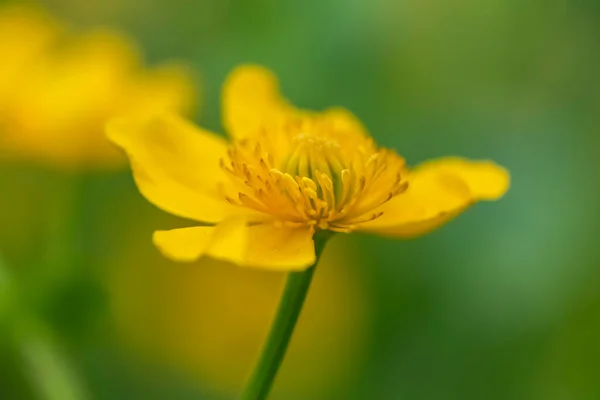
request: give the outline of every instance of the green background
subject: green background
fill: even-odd
[[[600,135],[600,51],[600,7],[594,1],[532,0],[372,0],[243,1],[139,0],[54,0],[43,3],[78,30],[105,24],[123,29],[138,41],[150,65],[169,58],[188,61],[198,76],[201,101],[196,122],[221,133],[219,90],[228,72],[239,63],[256,62],[277,72],[285,95],[299,106],[317,110],[333,105],[344,105],[360,117],[379,144],[397,149],[411,164],[446,155],[492,159],[511,170],[512,188],[500,202],[479,204],[442,229],[418,240],[400,241],[354,234],[342,243],[357,250],[360,261],[352,264],[369,299],[367,325],[361,359],[348,378],[319,384],[308,396],[278,391],[279,399],[482,399],[583,400],[600,398],[600,211]],[[66,211],[78,222],[79,235],[63,250],[65,258],[77,258],[79,267],[66,281],[52,279],[54,271],[36,269],[39,251],[56,232],[49,232],[54,211],[53,205],[65,177],[36,166],[4,164],[0,167],[0,250],[9,267],[1,279],[0,308],[14,300],[19,305],[0,319],[3,334],[0,349],[0,399],[34,399],[36,384],[28,380],[27,355],[14,347],[15,323],[41,340],[51,335],[54,343],[60,343],[78,378],[94,399],[233,399],[233,393],[208,391],[200,378],[177,365],[138,357],[115,338],[108,273],[132,240],[158,259],[148,239],[152,229],[186,225],[149,206],[136,190],[128,171],[88,175],[78,183],[79,204]],[[42,380],[60,386],[52,371],[60,371],[50,356],[50,367],[41,367]],[[139,265],[138,287],[152,280],[153,266]],[[19,281],[19,289],[10,289],[9,280]],[[16,338],[30,339],[18,328]]]

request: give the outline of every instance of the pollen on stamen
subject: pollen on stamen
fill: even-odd
[[[249,208],[272,215],[278,226],[295,227],[306,226],[313,230],[351,231],[359,224],[377,219],[384,214],[377,208],[407,190],[409,184],[404,179],[404,160],[392,151],[380,149],[368,138],[352,136],[350,141],[346,132],[342,135],[327,131],[327,125],[299,119],[286,125],[287,130],[280,133],[288,136],[289,146],[286,151],[274,151],[270,146],[271,142],[258,143],[247,139],[228,150],[229,161],[221,159],[220,165],[232,179],[233,185],[225,199],[229,203]]]
[[[404,181],[406,182],[401,183],[393,193],[392,195],[393,197],[403,193],[407,190],[409,186],[409,182],[408,181]]]
[[[260,165],[263,169],[268,170],[271,168],[269,167],[264,159],[264,158],[261,157],[260,160]]]
[[[238,205],[240,204],[235,201],[235,200],[228,196],[225,196],[225,200],[229,203],[233,205]]]

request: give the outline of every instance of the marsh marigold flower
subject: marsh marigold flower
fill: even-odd
[[[134,177],[141,192],[150,202],[170,213],[201,222],[202,226],[155,232],[154,243],[166,256],[179,261],[193,261],[204,255],[230,261],[236,264],[284,270],[301,270],[315,263],[314,233],[324,230],[339,232],[363,231],[404,238],[424,234],[442,225],[479,200],[494,200],[503,195],[509,184],[508,171],[488,161],[470,161],[454,157],[427,162],[413,169],[394,151],[377,146],[357,118],[343,108],[332,108],[320,113],[296,109],[280,96],[276,79],[270,71],[258,66],[242,66],[233,71],[224,85],[222,101],[224,124],[231,138],[229,142],[174,115],[164,114],[147,119],[120,119],[112,121],[108,127],[109,137],[126,151],[131,161]]]
[[[0,11],[0,53],[2,60],[0,83],[0,149],[6,154],[64,168],[102,168],[122,165],[127,161],[106,139],[103,127],[112,116],[133,116],[148,115],[164,110],[185,114],[190,113],[194,102],[193,80],[187,69],[175,64],[164,65],[154,69],[145,69],[134,44],[120,34],[109,30],[98,30],[77,35],[67,35],[65,29],[58,29],[59,23],[46,16],[40,10],[23,7],[18,9],[8,8]]]

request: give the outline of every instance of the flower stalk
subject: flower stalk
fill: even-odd
[[[326,231],[319,231],[314,238],[316,258],[314,264],[305,270],[297,272],[288,272],[282,296],[266,342],[259,359],[245,389],[240,398],[242,400],[263,400],[267,398],[277,373],[284,357],[306,297],[315,271],[326,243],[333,233]]]
[[[23,364],[23,370],[32,386],[38,399],[43,400],[84,400],[89,398],[87,391],[80,377],[73,368],[66,354],[64,354],[60,346],[54,341],[52,336],[45,326],[33,319],[24,319],[16,329],[17,344]]]

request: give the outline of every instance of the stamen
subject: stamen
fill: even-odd
[[[264,158],[261,157],[260,160],[260,164],[261,168],[267,171],[271,169],[271,168],[267,163]]]
[[[333,184],[331,180],[328,175],[321,173],[318,170],[316,173],[317,179],[322,190],[325,206],[328,209],[329,213],[333,213],[335,208],[335,195],[333,191]]]
[[[306,178],[308,177],[305,177],[301,178],[302,181],[305,186],[316,192],[317,190],[317,186],[312,179]]]
[[[383,212],[379,212],[371,215],[371,216],[361,220],[356,220],[352,221],[353,226],[354,225],[367,222],[370,222],[381,217],[384,213]]]
[[[313,230],[324,229],[345,232],[355,229],[356,225],[374,220],[383,214],[377,208],[406,191],[409,183],[404,179],[404,160],[397,156],[395,152],[377,148],[370,139],[351,131],[337,131],[338,125],[320,117],[302,115],[282,122],[260,128],[255,137],[244,139],[228,149],[227,157],[219,160],[220,168],[232,179],[223,185],[222,194],[227,202],[268,214],[281,226],[292,227],[306,226]]]
[[[251,197],[243,193],[239,193],[238,196],[240,202],[245,206],[258,211],[265,211],[266,209],[264,205],[258,202]]]

